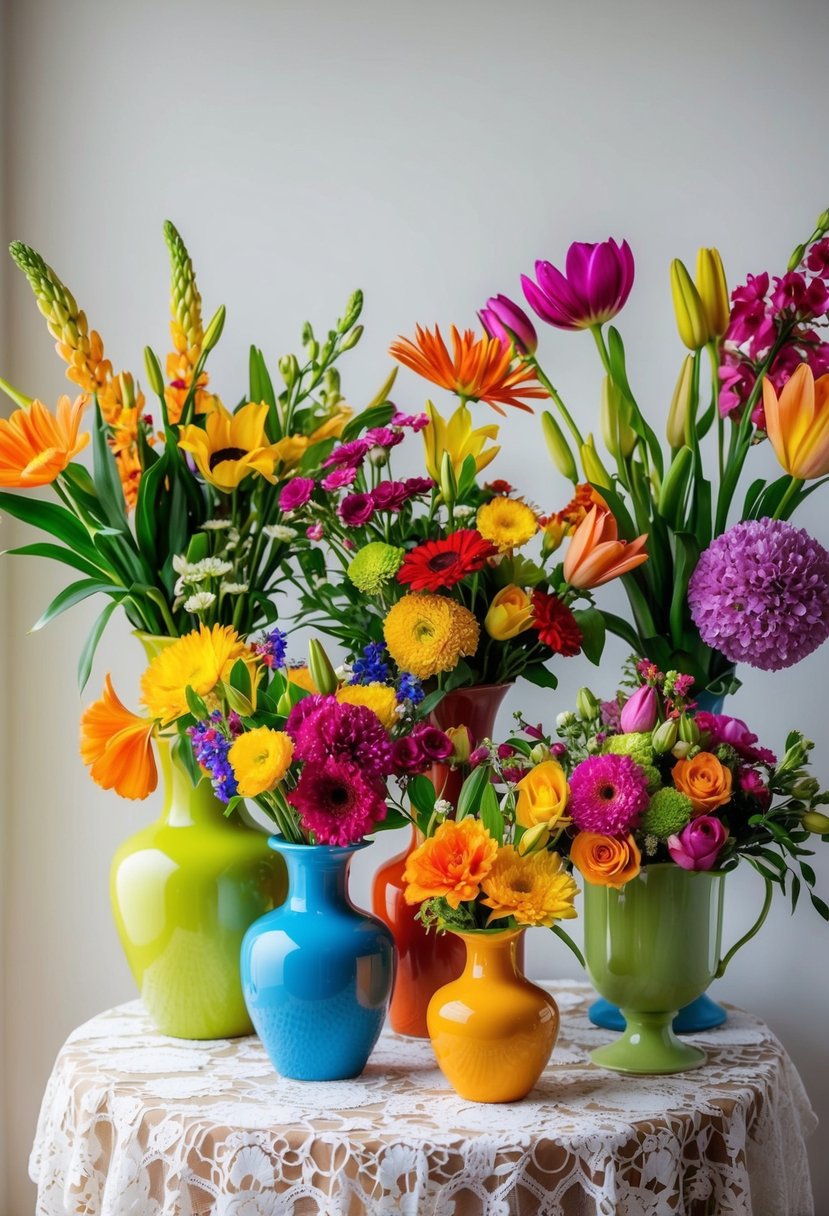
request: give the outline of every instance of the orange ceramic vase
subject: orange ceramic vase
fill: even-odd
[[[386,923],[394,935],[398,956],[395,984],[389,1011],[390,1024],[395,1032],[414,1037],[428,1038],[427,1015],[430,1000],[437,990],[462,973],[465,957],[464,945],[451,934],[428,933],[416,916],[419,909],[405,902],[403,874],[410,854],[421,841],[413,827],[407,847],[378,870],[372,887],[372,911]],[[466,724],[476,742],[492,736],[499,707],[510,685],[488,685],[456,690],[447,694],[432,713],[432,722],[443,730]],[[440,796],[456,803],[464,773],[436,763],[429,774]]]
[[[462,1098],[478,1102],[507,1102],[520,1100],[532,1090],[550,1057],[558,1034],[560,1013],[552,996],[526,979],[518,961],[518,949],[524,929],[456,934],[466,945],[467,959],[463,975],[436,992],[428,1008],[428,1028],[437,1061],[448,1081]]]

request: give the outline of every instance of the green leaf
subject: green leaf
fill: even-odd
[[[55,537],[72,549],[94,560],[97,556],[89,534],[74,514],[63,507],[35,499],[27,498],[0,491],[0,511],[4,510],[20,521],[40,529]]]
[[[431,713],[444,698],[446,694],[443,689],[435,689],[424,697],[418,706],[418,713],[422,718]]]
[[[445,692],[449,692],[461,686],[474,684],[472,669],[464,660],[460,660],[454,669],[452,669],[444,679],[443,688]]]
[[[473,771],[464,781],[458,801],[456,819],[461,820],[470,813],[474,814],[481,800],[484,790],[490,783],[490,771],[487,765],[482,765]]]
[[[96,620],[84,644],[78,660],[77,675],[79,691],[82,692],[88,682],[95,653],[101,637],[110,618],[121,602],[114,598],[103,610]]]
[[[74,551],[63,547],[44,542],[38,542],[32,544],[4,551],[0,556],[13,555],[43,557],[60,562],[98,579],[108,572]]]
[[[185,694],[188,706],[193,717],[200,721],[209,718],[209,711],[207,705],[201,697],[192,687],[188,685],[185,690]]]
[[[574,610],[573,614],[582,634],[582,649],[588,660],[595,665],[599,664],[606,641],[606,625],[603,615],[597,608],[591,608]]]
[[[139,484],[134,520],[137,543],[141,552],[153,569],[158,565],[158,537],[165,528],[166,520],[167,495],[164,486],[168,464],[166,454],[142,475]],[[165,502],[158,501],[163,496]]]
[[[463,500],[470,492],[475,485],[477,476],[477,465],[475,457],[470,454],[465,457],[463,462],[458,480],[457,493],[458,500]]]
[[[190,776],[193,786],[197,787],[205,778],[196,760],[189,736],[185,733],[186,728],[183,724],[179,726],[179,737],[174,744],[172,749],[173,755],[183,766]]]
[[[192,535],[189,542],[186,553],[186,561],[190,564],[195,564],[207,557],[209,550],[209,542],[207,534],[201,530]]]
[[[85,579],[76,582],[63,589],[53,600],[39,619],[32,627],[30,632],[36,632],[65,611],[86,599],[90,596],[98,593],[111,594],[114,589],[111,583],[101,582],[94,579]]]
[[[250,701],[252,696],[252,689],[250,672],[245,662],[241,659],[237,659],[231,670],[229,680],[230,686],[241,694]]]
[[[814,886],[816,882],[816,875],[814,869],[808,864],[802,861],[801,860],[800,865],[801,872],[805,880],[810,886]]]
[[[96,395],[95,402],[95,420],[92,437],[94,484],[107,518],[112,527],[125,534],[131,545],[132,541],[126,513],[124,495],[114,455],[107,440],[107,433]]]
[[[829,921],[829,908],[823,900],[812,892],[809,892],[812,904],[815,909],[824,920]]]
[[[754,518],[754,511],[766,484],[764,478],[759,478],[751,483],[746,493],[741,519],[746,520]]]
[[[232,710],[244,717],[250,716],[253,711],[253,706],[250,700],[231,685],[226,683],[220,683],[217,687],[217,691],[223,694],[228,704]]]
[[[542,663],[533,663],[526,666],[520,673],[520,675],[534,685],[544,688],[555,689],[558,685],[558,681],[555,675]]]
[[[498,802],[496,793],[491,783],[484,787],[481,796],[478,815],[483,825],[489,833],[499,844],[503,844],[504,826],[504,820]]]
[[[430,779],[422,775],[416,775],[409,780],[406,790],[410,803],[417,813],[419,820],[427,820],[432,815],[436,798],[435,787]]]
[[[389,422],[395,411],[395,407],[390,403],[383,403],[367,408],[350,420],[344,428],[342,434],[342,442],[347,442],[359,436],[363,431],[377,427],[385,426]]]

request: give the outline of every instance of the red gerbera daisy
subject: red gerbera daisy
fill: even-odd
[[[532,598],[534,617],[534,626],[538,632],[539,640],[555,652],[565,657],[571,657],[579,653],[583,639],[581,631],[571,610],[558,596],[536,589]]]
[[[413,590],[434,592],[454,585],[465,577],[482,569],[487,559],[497,555],[498,550],[475,529],[461,529],[440,540],[423,542],[406,556],[397,574],[397,578],[401,583],[410,585]]]

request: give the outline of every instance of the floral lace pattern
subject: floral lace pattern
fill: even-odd
[[[546,984],[562,1008],[562,1034],[537,1088],[524,1102],[492,1106],[469,1103],[456,1096],[436,1067],[429,1043],[384,1033],[362,1077],[329,1083],[297,1083],[276,1076],[257,1038],[188,1043],[156,1034],[138,1001],[101,1014],[75,1031],[60,1052],[44,1097],[29,1170],[38,1187],[38,1216],[506,1216],[810,1216],[813,1210],[804,1138],[817,1125],[799,1076],[781,1044],[760,1020],[736,1010],[723,1029],[692,1037],[709,1051],[709,1063],[698,1071],[667,1077],[624,1077],[591,1066],[587,1053],[608,1038],[586,1020],[592,991],[585,983]]]

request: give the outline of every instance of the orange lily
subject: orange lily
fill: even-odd
[[[478,338],[470,329],[461,334],[453,324],[450,331],[453,350],[451,356],[437,325],[433,331],[417,325],[415,341],[401,337],[390,346],[390,355],[428,380],[453,392],[464,400],[483,400],[499,413],[504,414],[503,404],[532,413],[532,408],[519,398],[547,398],[547,392],[535,379],[532,370],[522,365],[513,368],[513,352],[509,346],[504,347],[498,339],[484,335]]]
[[[801,363],[783,388],[779,399],[768,377],[763,381],[763,395],[767,434],[781,466],[792,477],[801,480],[814,479],[829,474],[829,373],[815,380],[812,371],[807,364]]]
[[[599,586],[633,569],[649,559],[644,549],[647,541],[647,534],[641,535],[631,542],[619,540],[617,523],[612,513],[594,505],[574,531],[565,557],[563,569],[565,580],[573,587],[584,590]]]
[[[0,487],[29,488],[51,484],[89,441],[89,434],[77,434],[88,398],[81,396],[72,403],[67,395],[59,399],[54,415],[41,401],[34,400],[29,407],[15,410],[7,421],[0,418]]]
[[[95,782],[105,789],[114,789],[120,796],[130,799],[144,799],[157,787],[157,769],[151,742],[155,729],[154,719],[137,716],[125,707],[114,691],[109,674],[105,678],[102,698],[88,707],[82,715],[80,746],[81,756]]]

